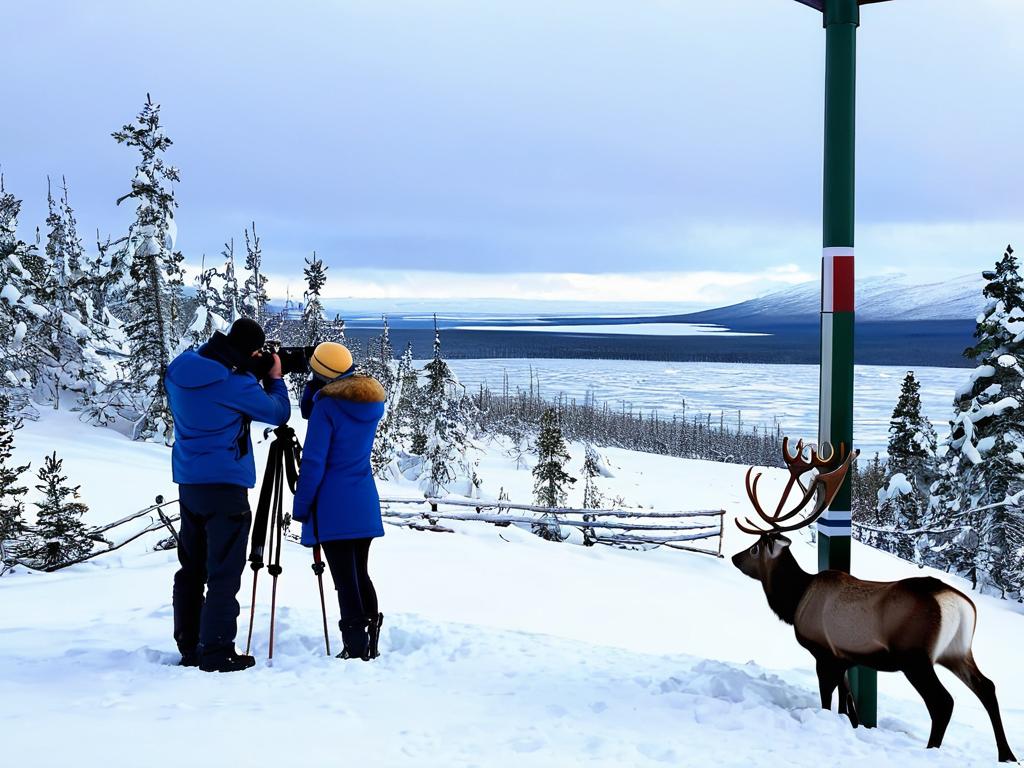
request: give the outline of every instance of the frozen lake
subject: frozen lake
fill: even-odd
[[[757,424],[772,427],[777,419],[786,435],[815,439],[817,428],[818,366],[808,365],[787,365],[555,359],[455,359],[448,362],[470,392],[484,382],[493,390],[501,392],[506,371],[511,388],[528,389],[531,375],[539,382],[541,395],[553,399],[562,394],[581,401],[590,394],[598,401],[648,411],[656,409],[660,415],[711,413],[716,421],[723,411],[727,420],[734,424],[741,413],[744,425]],[[899,366],[857,366],[855,372],[855,443],[867,456],[876,451],[884,452],[888,436],[888,423],[907,369]],[[925,414],[931,419],[940,438],[951,415],[954,391],[967,379],[970,369],[956,368],[920,367],[913,369],[921,385],[921,393]]]

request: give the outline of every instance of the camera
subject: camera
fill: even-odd
[[[310,369],[309,361],[315,351],[315,346],[282,346],[279,341],[267,341],[262,349],[260,354],[252,359],[248,369],[260,379],[265,379],[273,365],[273,355],[277,354],[281,361],[282,375],[294,373],[308,373]]]
[[[281,360],[282,374],[299,373],[307,373],[311,370],[309,362],[315,350],[315,346],[281,346],[278,344],[271,352],[277,354]]]

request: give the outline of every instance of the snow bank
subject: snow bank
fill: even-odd
[[[369,664],[324,658],[318,598],[307,549],[286,545],[279,588],[275,664],[266,667],[269,582],[261,575],[254,648],[261,664],[249,673],[215,676],[177,667],[171,632],[170,588],[175,554],[146,551],[143,539],[116,553],[53,575],[17,573],[0,579],[0,685],[5,758],[12,764],[169,767],[237,764],[255,757],[269,764],[456,766],[842,765],[977,766],[993,764],[995,749],[985,713],[963,686],[941,671],[958,705],[941,751],[925,751],[929,723],[925,707],[899,675],[880,675],[882,723],[875,731],[851,730],[844,718],[818,709],[812,659],[767,608],[760,587],[723,560],[675,552],[637,552],[549,543],[520,530],[465,522],[448,535],[393,529],[373,547],[371,563],[385,617],[381,659]],[[57,411],[18,432],[18,460],[34,462],[56,447],[96,522],[112,520],[149,503],[157,492],[173,499],[166,449],[79,424],[72,414]],[[603,491],[652,508],[722,506],[730,518],[748,512],[740,467],[601,448],[615,477],[597,478]],[[973,595],[980,609],[975,655],[997,685],[1011,742],[1020,749],[1024,725],[1024,678],[1014,641],[1024,627],[1019,607]],[[503,486],[515,501],[528,496],[533,476],[493,444],[480,466],[492,494]],[[865,578],[886,579],[923,573],[912,564],[854,545],[854,569]],[[769,469],[761,482],[764,497],[782,489],[787,473]],[[796,536],[793,552],[807,569],[817,560],[813,545]],[[730,527],[723,551],[736,552],[751,540]],[[381,490],[391,495],[413,496],[413,483],[403,480]],[[584,447],[573,443],[571,470],[578,473]],[[244,579],[240,602],[249,605],[249,580]],[[257,464],[265,459],[266,443],[256,442]],[[963,587],[963,581],[925,571]]]

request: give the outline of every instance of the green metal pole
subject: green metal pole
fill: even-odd
[[[825,0],[826,63],[824,139],[823,230],[819,441],[853,449],[854,247],[856,30],[859,24],[859,6],[857,0]],[[819,569],[850,571],[851,533],[851,480],[848,476],[835,500],[818,522]],[[861,722],[870,728],[877,724],[877,684],[875,671],[859,667],[850,671],[850,681]]]

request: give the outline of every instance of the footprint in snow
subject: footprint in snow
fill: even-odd
[[[638,744],[635,749],[649,759],[659,762],[679,764],[679,759],[676,753],[673,749],[667,748],[654,744]]]
[[[530,753],[538,751],[544,747],[544,740],[538,737],[523,736],[512,739],[509,743],[510,747],[515,751],[521,753]]]
[[[410,655],[427,647],[437,644],[438,638],[423,632],[406,630],[398,627],[391,627],[386,629],[388,640],[388,647],[391,653],[402,655]]]

